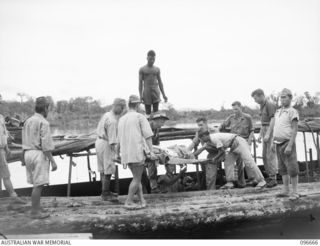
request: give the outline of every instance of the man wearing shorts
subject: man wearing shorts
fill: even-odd
[[[300,198],[297,190],[299,169],[297,158],[296,145],[295,141],[298,129],[298,124],[299,116],[297,110],[291,106],[292,94],[289,89],[283,89],[281,93],[281,108],[276,111],[275,115],[274,120],[271,121],[271,127],[273,127],[273,138],[276,145],[276,149],[278,160],[279,169],[279,173],[282,177],[283,183],[284,184],[283,188],[282,193],[278,194],[279,197],[284,197],[289,196],[289,184],[291,179],[292,186],[292,190],[291,199]]]
[[[102,192],[101,196],[102,200],[106,201],[117,202],[117,194],[110,192],[110,184],[111,176],[115,174],[116,169],[115,164],[113,160],[115,157],[116,151],[117,137],[117,133],[118,121],[126,106],[126,103],[124,99],[116,98],[113,103],[113,107],[111,111],[104,114],[98,124],[97,131],[98,136],[95,145],[97,157],[98,170],[101,174]]]
[[[165,94],[160,74],[160,69],[154,65],[156,53],[151,49],[147,54],[147,65],[140,68],[139,73],[139,88],[140,100],[145,104],[145,108],[147,117],[151,115],[151,107],[153,107],[153,112],[157,112],[159,107],[159,102],[161,101],[160,96],[160,90],[166,103],[168,99]]]
[[[31,196],[32,205],[31,212],[31,218],[38,219],[43,219],[48,217],[51,215],[41,210],[40,201],[41,195],[44,185],[49,184],[50,163],[53,171],[57,170],[57,166],[50,152],[54,150],[54,144],[51,135],[49,123],[46,119],[49,109],[49,101],[44,97],[40,97],[36,99],[35,110],[35,114],[25,121],[22,131],[22,144],[24,152],[24,162],[26,166],[27,182],[33,185],[33,188]]]
[[[7,162],[6,158],[11,154],[7,141],[9,135],[7,130],[6,128],[5,121],[4,117],[0,114],[0,183],[2,178],[5,187],[13,203],[14,202],[21,203],[23,204],[27,202],[20,198],[19,198],[14,190],[10,177],[10,173]],[[0,94],[0,104],[2,104],[2,99]]]
[[[141,102],[139,96],[131,95],[128,102],[129,109],[127,113],[120,118],[118,128],[118,139],[117,158],[121,152],[121,162],[124,166],[128,165],[132,173],[133,177],[129,187],[128,194],[125,204],[125,209],[137,209],[146,207],[146,202],[143,196],[143,192],[141,183],[141,179],[144,168],[145,161],[147,155],[151,159],[155,159],[155,156],[153,152],[152,138],[153,134],[149,123],[145,116],[137,112]],[[140,204],[134,204],[133,198],[136,192],[140,201]]]

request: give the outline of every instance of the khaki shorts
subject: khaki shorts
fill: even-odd
[[[6,153],[4,149],[0,149],[0,177],[1,179],[5,179],[10,178],[10,173],[6,159]]]
[[[289,142],[290,141],[287,141],[281,144],[276,144],[276,149],[278,160],[279,170],[279,174],[282,175],[287,175],[287,174],[292,177],[298,176],[299,172],[299,166],[297,160],[296,144],[294,143],[292,147],[292,150],[290,155],[286,155],[284,152]]]
[[[97,163],[98,171],[107,175],[114,174],[115,174],[116,167],[114,162],[113,160],[115,157],[115,152],[111,150],[110,146],[108,142],[102,139],[97,139],[95,143],[96,152],[97,158]]]
[[[50,165],[49,160],[44,154],[41,150],[27,150],[24,155],[25,162],[26,166],[27,182],[34,185],[35,186],[39,186],[49,184],[49,177]]]

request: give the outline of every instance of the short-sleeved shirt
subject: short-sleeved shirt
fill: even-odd
[[[297,110],[292,107],[285,108],[283,107],[279,109],[278,109],[275,114],[274,137],[275,142],[280,143],[284,142],[291,139],[292,134],[292,121],[295,120],[299,121],[299,115],[297,111]]]
[[[140,163],[145,161],[145,151],[148,151],[145,139],[152,137],[153,133],[149,123],[145,116],[133,110],[129,110],[125,115],[120,118],[118,126],[118,143],[120,144],[121,160],[122,164],[136,163]]]
[[[108,112],[103,115],[98,124],[97,130],[96,130],[98,137],[103,139],[107,141],[110,145],[112,144],[116,144],[117,142],[117,129],[119,117],[117,116],[111,111],[112,112]]]
[[[213,133],[215,134],[210,134],[211,145],[212,144],[218,149],[222,147],[227,148],[231,147],[233,139],[238,135],[231,133]]]
[[[158,77],[160,76],[160,70],[158,67],[154,66],[150,67],[148,65],[142,66],[139,71],[139,76],[143,81],[143,98],[144,102],[146,105],[150,105],[161,101],[160,97],[160,93],[158,81]]]
[[[5,148],[5,147],[7,144],[8,133],[5,125],[5,121],[4,117],[0,114],[0,148]]]
[[[262,126],[269,126],[270,124],[271,119],[273,118],[276,111],[277,110],[277,106],[273,103],[268,100],[264,100],[266,101],[260,106],[261,122]]]
[[[45,152],[54,150],[54,144],[51,135],[49,123],[41,114],[35,113],[35,114],[26,120],[23,127],[22,132],[22,146],[24,150],[41,150]]]
[[[223,122],[221,128],[230,127],[230,132],[233,133],[234,133],[246,139],[248,139],[251,133],[254,129],[253,127],[252,118],[249,114],[243,113],[238,117],[237,118],[235,114],[231,115]]]

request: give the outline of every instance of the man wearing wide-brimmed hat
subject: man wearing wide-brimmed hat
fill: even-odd
[[[149,123],[145,116],[137,112],[141,102],[139,97],[135,95],[130,95],[128,103],[129,109],[127,113],[120,118],[118,128],[118,156],[121,152],[121,162],[124,166],[128,165],[132,173],[133,177],[129,187],[128,194],[125,204],[125,208],[130,209],[137,209],[146,207],[146,202],[143,196],[143,192],[141,182],[141,178],[144,168],[146,158],[148,155],[151,159],[155,159],[155,156],[153,152],[152,138],[153,134]],[[141,204],[134,204],[133,198],[135,194],[137,194]]]
[[[50,214],[42,211],[40,204],[41,193],[44,186],[49,184],[50,163],[53,171],[57,170],[57,165],[51,153],[55,149],[51,134],[49,123],[46,119],[49,111],[49,101],[44,97],[40,97],[36,99],[35,108],[35,114],[25,121],[22,131],[22,145],[24,152],[24,161],[26,166],[27,178],[28,183],[32,184],[33,188],[31,196],[32,205],[31,212],[31,217],[35,219],[41,219],[49,217]]]
[[[299,198],[299,194],[297,189],[298,183],[299,165],[298,167],[296,145],[295,141],[298,129],[299,114],[296,109],[291,106],[292,92],[286,88],[282,90],[280,97],[281,103],[281,108],[276,111],[275,116],[270,125],[273,129],[273,139],[276,145],[276,150],[278,159],[279,169],[279,173],[282,177],[283,183],[283,188],[282,193],[278,194],[279,197],[285,197],[290,196],[294,199]],[[290,180],[292,185],[292,194],[289,193],[289,186]]]
[[[102,189],[101,198],[105,201],[118,202],[117,194],[110,192],[110,184],[111,176],[115,174],[116,169],[115,164],[113,160],[115,157],[116,152],[117,136],[117,131],[118,123],[119,119],[123,112],[126,107],[126,101],[120,98],[116,98],[113,103],[113,106],[111,111],[104,114],[100,120],[96,131],[97,135],[97,139],[95,145],[97,156],[97,162],[98,170],[101,175],[101,179]]]

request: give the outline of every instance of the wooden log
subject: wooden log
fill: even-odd
[[[113,205],[107,202],[102,202],[99,197],[58,198],[42,197],[42,205],[49,210],[51,217],[44,220],[31,220],[27,212],[20,214],[6,209],[9,203],[8,199],[1,199],[0,206],[0,232],[4,234],[16,234],[53,233],[100,233],[106,235],[110,233],[140,233],[166,230],[195,228],[203,226],[208,227],[219,226],[228,221],[236,225],[241,221],[249,222],[257,219],[280,218],[288,216],[293,216],[297,213],[305,211],[308,215],[310,210],[320,211],[320,182],[315,183],[299,184],[299,192],[305,196],[294,201],[287,198],[277,198],[275,194],[280,192],[282,188],[280,185],[272,189],[246,188],[245,189],[201,191],[166,194],[157,194],[145,195],[148,206],[143,210],[127,211],[123,205]],[[125,202],[126,196],[119,196],[121,202]]]

